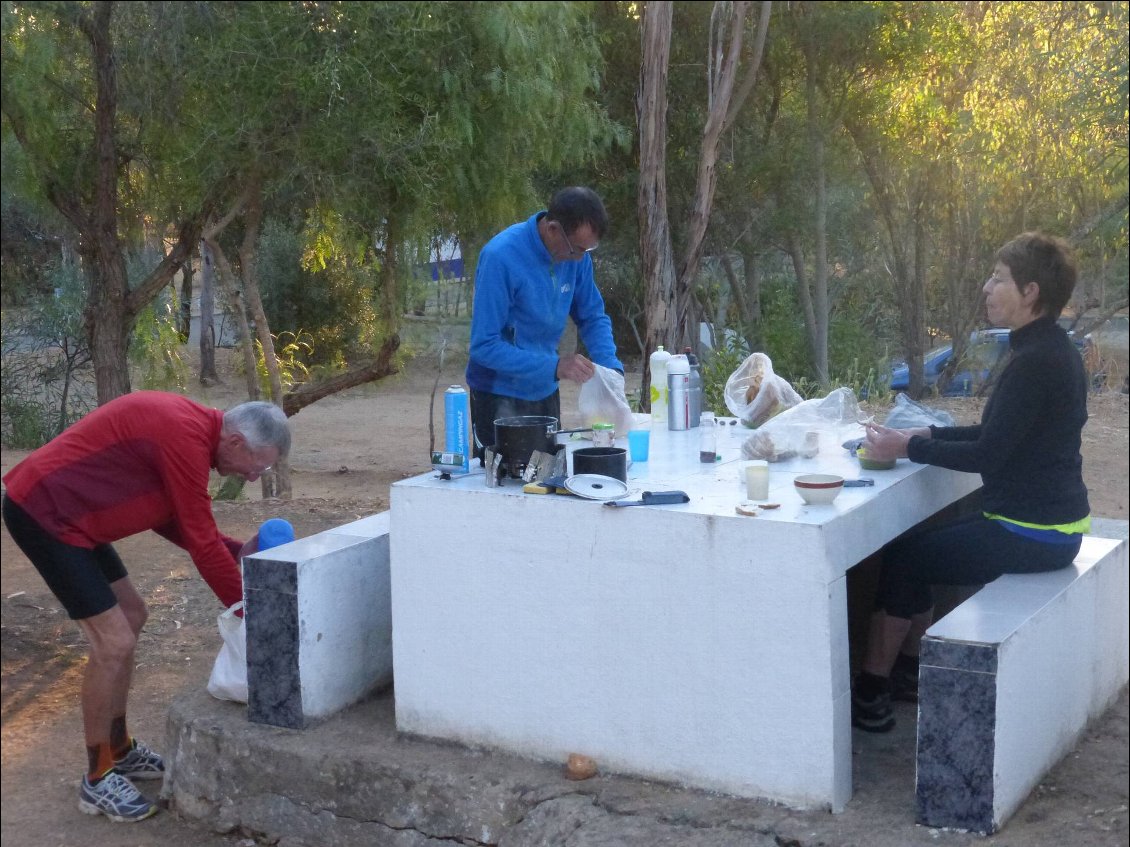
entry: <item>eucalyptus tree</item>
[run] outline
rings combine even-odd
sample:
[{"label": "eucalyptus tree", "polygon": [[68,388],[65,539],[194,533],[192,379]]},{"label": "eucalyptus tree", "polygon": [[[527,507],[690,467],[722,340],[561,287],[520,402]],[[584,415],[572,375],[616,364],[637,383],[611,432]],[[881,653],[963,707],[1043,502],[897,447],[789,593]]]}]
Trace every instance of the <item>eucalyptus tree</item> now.
[{"label": "eucalyptus tree", "polygon": [[[142,208],[136,203],[148,182],[178,182],[181,164],[158,152],[169,140],[165,128],[175,120],[176,98],[174,91],[155,96],[145,80],[165,59],[153,47],[152,34],[162,32],[161,20],[167,8],[144,4],[4,3],[1,11],[3,47],[2,107],[5,133],[12,133],[24,150],[42,192],[78,233],[78,249],[88,281],[84,315],[94,365],[98,402],[103,403],[130,390],[126,351],[134,320],[190,254],[212,199],[207,195],[180,195],[185,207],[175,210],[175,216],[161,217],[170,208]],[[127,246],[139,243],[146,218],[157,218],[160,232],[168,225],[176,231],[173,248],[132,288],[126,270]]]},{"label": "eucalyptus tree", "polygon": [[980,312],[980,287],[996,246],[1022,230],[1042,227],[1068,235],[1080,221],[1108,209],[1125,219],[1125,94],[1126,4],[1050,3],[1031,4],[881,3],[887,16],[876,37],[867,72],[853,89],[844,120],[871,186],[873,204],[884,229],[891,278],[900,310],[903,348],[911,366],[911,391],[922,390],[921,358],[928,323],[946,324],[959,349]]},{"label": "eucalyptus tree", "polygon": [[[646,396],[650,378],[647,355],[660,344],[676,347],[697,342],[697,325],[691,305],[715,194],[720,140],[756,83],[768,29],[772,3],[716,3],[713,7],[708,40],[705,47],[707,113],[701,130],[693,195],[683,234],[681,255],[676,257],[668,207],[667,161],[667,78],[671,52],[673,3],[653,0],[644,4],[641,22],[641,64],[637,114],[640,156],[639,203],[641,269],[646,285],[646,332],[641,396]],[[747,43],[747,27],[753,30]],[[743,43],[750,55],[744,58]]]}]

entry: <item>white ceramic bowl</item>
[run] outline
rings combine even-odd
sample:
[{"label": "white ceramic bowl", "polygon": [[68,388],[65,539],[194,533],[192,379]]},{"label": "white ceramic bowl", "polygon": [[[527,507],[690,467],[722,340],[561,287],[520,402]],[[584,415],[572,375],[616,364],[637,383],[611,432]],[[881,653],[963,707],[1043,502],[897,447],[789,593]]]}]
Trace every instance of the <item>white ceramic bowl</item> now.
[{"label": "white ceramic bowl", "polygon": [[827,474],[808,474],[796,477],[794,481],[795,488],[805,502],[811,505],[823,505],[832,503],[842,490],[844,481],[843,477]]}]

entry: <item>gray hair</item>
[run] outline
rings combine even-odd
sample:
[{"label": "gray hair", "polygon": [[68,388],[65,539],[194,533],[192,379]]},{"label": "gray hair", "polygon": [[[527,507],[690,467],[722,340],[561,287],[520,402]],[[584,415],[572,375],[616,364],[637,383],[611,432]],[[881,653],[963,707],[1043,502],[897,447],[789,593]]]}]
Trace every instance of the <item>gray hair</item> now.
[{"label": "gray hair", "polygon": [[245,438],[249,447],[254,450],[266,447],[274,447],[278,449],[280,457],[285,457],[290,452],[291,436],[286,415],[281,408],[271,403],[262,401],[252,401],[240,404],[226,411],[223,417],[223,429],[229,432],[237,432]]}]

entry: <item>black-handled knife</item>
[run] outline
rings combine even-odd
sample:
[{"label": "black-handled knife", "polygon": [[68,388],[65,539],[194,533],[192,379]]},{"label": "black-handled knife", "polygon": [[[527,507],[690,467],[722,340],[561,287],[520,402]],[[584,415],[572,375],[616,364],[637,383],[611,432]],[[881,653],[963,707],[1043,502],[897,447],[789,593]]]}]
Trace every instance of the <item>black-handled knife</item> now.
[{"label": "black-handled knife", "polygon": [[860,479],[846,480],[843,482],[844,487],[859,487],[874,486],[874,480],[870,478],[858,478]]},{"label": "black-handled knife", "polygon": [[687,503],[690,499],[686,493],[680,490],[671,491],[643,491],[640,500],[634,501],[625,501],[619,500],[605,501],[605,506],[616,507],[621,507],[645,505],[656,505],[682,503]]}]

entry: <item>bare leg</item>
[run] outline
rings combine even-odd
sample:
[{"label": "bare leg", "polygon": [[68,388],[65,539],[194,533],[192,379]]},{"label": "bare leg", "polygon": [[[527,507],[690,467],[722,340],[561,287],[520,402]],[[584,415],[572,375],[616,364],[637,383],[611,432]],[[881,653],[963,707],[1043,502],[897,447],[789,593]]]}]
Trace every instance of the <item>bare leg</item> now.
[{"label": "bare leg", "polygon": [[125,714],[137,637],[121,607],[116,606],[95,616],[78,621],[90,645],[90,651],[82,687],[81,700],[87,750],[96,750],[102,745],[110,746],[112,722]]},{"label": "bare leg", "polygon": [[[148,611],[146,605],[129,578],[125,577],[111,584],[112,589],[129,626],[134,635],[135,643],[148,617]],[[125,670],[125,675],[123,683],[116,693],[119,697],[113,704],[114,710],[111,720],[120,721],[120,737],[116,737],[119,733],[112,733],[111,740],[115,754],[120,754],[122,748],[130,742],[125,720],[127,710],[128,696],[132,681],[132,675],[135,662],[132,654]]]},{"label": "bare leg", "polygon": [[870,622],[868,645],[867,650],[862,666],[863,671],[876,676],[889,677],[892,668],[899,651],[911,630],[912,623],[910,619],[894,617],[881,610],[873,613]]},{"label": "bare leg", "polygon": [[920,654],[921,641],[926,631],[933,621],[933,608],[925,612],[912,616],[910,629],[901,647],[901,653],[916,657]]}]

